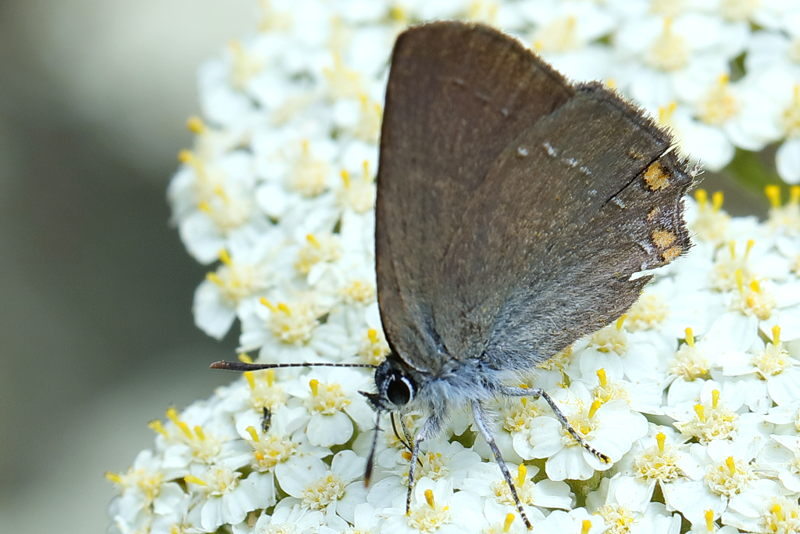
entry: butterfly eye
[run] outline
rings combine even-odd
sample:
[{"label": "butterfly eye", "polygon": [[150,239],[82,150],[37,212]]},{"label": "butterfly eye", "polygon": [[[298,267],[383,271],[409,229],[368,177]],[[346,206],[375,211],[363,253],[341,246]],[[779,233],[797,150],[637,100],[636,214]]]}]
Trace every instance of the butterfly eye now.
[{"label": "butterfly eye", "polygon": [[407,377],[397,372],[389,376],[386,392],[386,396],[389,401],[396,406],[403,406],[413,399],[415,388],[413,382]]}]

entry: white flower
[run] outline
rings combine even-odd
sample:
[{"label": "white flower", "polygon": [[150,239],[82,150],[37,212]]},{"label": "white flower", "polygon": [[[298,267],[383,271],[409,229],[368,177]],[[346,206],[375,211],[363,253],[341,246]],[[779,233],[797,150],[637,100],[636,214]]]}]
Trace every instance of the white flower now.
[{"label": "white flower", "polygon": [[673,493],[673,485],[686,480],[698,480],[703,477],[704,472],[698,461],[690,453],[689,446],[678,441],[679,436],[670,428],[660,427],[653,427],[650,432],[650,436],[643,438],[636,443],[629,454],[615,468],[618,472],[632,475],[646,490],[648,502],[651,498],[658,484],[660,488],[667,506],[674,508],[670,500]]},{"label": "white flower", "polygon": [[[188,120],[195,137],[168,189],[173,219],[190,254],[211,271],[195,292],[195,323],[214,338],[240,327],[239,348],[270,362],[382,362],[390,350],[378,313],[374,245],[379,139],[391,47],[397,34],[410,24],[443,17],[481,21],[509,30],[568,76],[580,80],[599,79],[634,99],[674,134],[683,152],[717,170],[733,159],[737,175],[766,146],[775,146],[778,173],[788,182],[800,181],[800,11],[795,0],[679,0],[578,2],[567,0],[416,0],[376,1],[265,0],[258,33],[234,43],[200,70],[201,117]],[[614,323],[579,340],[508,384],[542,388],[553,396],[572,426],[613,462],[605,465],[568,435],[542,398],[488,398],[498,444],[534,531],[577,533],[703,532],[797,532],[800,489],[800,370],[800,186],[790,188],[785,204],[776,185],[765,189],[771,207],[768,222],[725,213],[722,194],[698,190],[685,206],[694,248],[671,264],[656,270],[640,301]],[[401,416],[411,436],[396,436],[385,416],[380,422],[371,487],[363,486],[364,462],[372,447],[375,414],[358,391],[373,389],[372,370],[303,369],[252,372],[182,411],[168,409],[166,421],[153,421],[155,447],[138,455],[129,471],[108,475],[119,491],[109,510],[112,532],[121,534],[231,531],[236,534],[451,532],[527,532],[490,449],[473,426],[469,410],[454,410],[439,435],[423,442],[410,514],[405,513],[411,439],[428,414],[412,411]]]},{"label": "white flower", "polygon": [[736,384],[747,390],[746,401],[753,410],[763,412],[773,404],[771,403],[784,404],[800,397],[800,363],[788,353],[780,339],[780,328],[776,325],[773,329],[773,340],[768,344],[758,339],[748,352],[730,353],[722,368],[725,375],[742,377]]},{"label": "white flower", "polygon": [[800,436],[771,435],[772,441],[765,446],[758,457],[759,463],[765,470],[769,470],[772,477],[778,478],[788,492],[800,493]]},{"label": "white flower", "polygon": [[678,534],[680,530],[680,516],[667,513],[663,504],[650,502],[650,493],[646,485],[635,478],[617,474],[612,479],[604,478],[599,490],[588,495],[587,502],[594,514],[602,517],[608,527],[605,532],[609,534],[624,533],[643,533],[657,532],[667,534]]},{"label": "white flower", "polygon": [[582,508],[575,508],[567,512],[556,510],[552,512],[543,520],[537,522],[535,528],[543,532],[556,532],[590,534],[600,534],[606,532],[608,527],[601,516],[590,514],[586,509]]},{"label": "white flower", "polygon": [[368,387],[366,377],[361,373],[348,369],[319,369],[308,375],[310,378],[303,384],[298,381],[289,385],[289,391],[295,396],[303,400],[306,409],[310,415],[306,430],[307,438],[311,444],[324,447],[343,444],[350,440],[355,430],[354,423],[361,429],[371,428],[374,419],[373,414],[358,391]]},{"label": "white flower", "polygon": [[744,34],[717,18],[693,13],[686,13],[676,17],[647,16],[630,20],[615,34],[615,44],[619,52],[630,56],[632,62],[626,72],[617,79],[622,88],[646,107],[653,109],[688,97],[687,90],[692,91],[699,85],[709,85],[715,75],[725,72],[727,60],[736,56],[745,43]]},{"label": "white flower", "polygon": [[[567,390],[559,390],[552,395],[572,426],[594,447],[610,458],[612,463],[619,460],[630,448],[632,443],[647,433],[647,421],[641,414],[632,411],[625,401],[613,400],[605,403],[594,398],[585,386],[576,382]],[[605,471],[611,467],[611,463],[606,464],[583,447],[566,431],[555,417],[547,415],[535,418],[527,435],[521,433],[514,436],[514,448],[524,459],[547,458],[545,470],[550,480],[578,479],[585,480],[592,476],[595,471]]]},{"label": "white flower", "polygon": [[788,498],[782,495],[782,491],[775,482],[763,480],[758,483],[758,490],[740,494],[732,497],[728,510],[723,516],[723,522],[727,524],[746,531],[757,532],[772,532],[786,534],[800,531],[800,505],[798,505],[797,498]]},{"label": "white flower", "polygon": [[[509,463],[508,468],[511,473],[517,494],[521,502],[525,505],[526,511],[531,519],[536,516],[531,512],[538,508],[545,509],[559,509],[568,510],[573,506],[575,499],[571,492],[570,488],[565,482],[542,479],[537,482],[533,482],[540,470],[536,466],[528,467],[524,464],[517,466]],[[506,513],[512,513],[516,510],[514,501],[508,485],[502,475],[498,466],[484,463],[466,479],[463,487],[474,493],[483,497],[493,497],[486,502],[493,502],[504,508]],[[538,515],[543,516],[542,512],[537,510]]]},{"label": "white flower", "polygon": [[318,510],[308,510],[293,500],[283,499],[275,508],[271,514],[263,513],[259,516],[252,528],[248,525],[243,523],[235,526],[233,530],[234,534],[269,534],[279,532],[287,534],[302,534],[314,531],[321,526],[324,521],[324,514]]},{"label": "white flower", "polygon": [[[457,442],[432,442],[424,444],[415,473],[416,480],[424,478],[436,481],[446,478],[454,489],[473,488],[473,481],[469,478],[483,466],[479,455]],[[408,482],[410,454],[405,450],[389,449],[378,457],[380,469],[374,475],[381,479],[371,486],[368,497],[369,502],[376,506],[381,503],[400,507],[405,501]]]},{"label": "white flower", "polygon": [[257,208],[252,198],[252,189],[254,182],[251,158],[242,152],[231,152],[212,161],[205,161],[187,151],[180,156],[186,165],[170,184],[169,197],[174,207],[174,215],[183,241],[192,255],[203,264],[214,260],[220,251],[227,248],[227,239],[232,237],[255,242],[270,230],[270,222]]},{"label": "white flower", "polygon": [[342,323],[343,317],[328,314],[330,303],[324,296],[314,293],[303,292],[292,298],[274,297],[244,302],[240,308],[241,312],[242,331],[239,350],[245,351],[260,347],[259,360],[275,362],[302,362],[315,361],[322,357],[337,359],[342,357],[342,346],[347,339],[346,325]]},{"label": "white flower", "polygon": [[249,511],[267,508],[275,504],[275,491],[271,475],[254,472],[241,480],[241,473],[221,466],[211,466],[207,468],[193,470],[192,474],[184,477],[186,484],[197,487],[197,492],[206,497],[199,506],[199,525],[209,533],[224,524],[236,524],[242,521]]},{"label": "white flower", "polygon": [[387,519],[382,525],[381,532],[388,534],[414,534],[418,532],[435,532],[443,534],[459,534],[473,529],[484,522],[478,498],[474,495],[465,491],[454,492],[450,483],[445,479],[434,481],[428,478],[422,478],[415,485],[410,513],[406,514],[404,508],[396,507],[386,511]]},{"label": "white flower", "polygon": [[359,479],[364,473],[365,460],[357,456],[351,451],[343,451],[333,456],[330,467],[317,458],[307,458],[299,461],[280,464],[275,468],[283,490],[296,499],[299,504],[306,509],[335,512],[347,521],[353,522],[355,506],[364,500],[366,489]]},{"label": "white flower", "polygon": [[241,302],[249,298],[257,298],[281,275],[278,259],[274,257],[275,253],[282,246],[283,234],[277,230],[268,231],[256,241],[230,239],[230,250],[220,250],[219,257],[221,264],[216,271],[207,273],[206,280],[198,286],[194,296],[193,311],[196,325],[202,330],[213,337],[220,339],[227,333],[236,317]]}]

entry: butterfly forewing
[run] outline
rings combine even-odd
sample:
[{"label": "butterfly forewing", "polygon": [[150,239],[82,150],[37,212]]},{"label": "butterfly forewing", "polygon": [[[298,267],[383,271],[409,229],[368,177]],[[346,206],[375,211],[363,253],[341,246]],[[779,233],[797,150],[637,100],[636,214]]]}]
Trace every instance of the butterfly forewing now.
[{"label": "butterfly forewing", "polygon": [[[447,346],[442,325],[436,323],[450,302],[441,292],[450,274],[441,268],[454,234],[465,222],[463,213],[498,156],[520,133],[570,99],[575,91],[560,75],[513,40],[489,27],[442,21],[410,29],[398,38],[393,54],[381,138],[376,224],[376,249],[379,304],[386,336],[395,353],[414,368],[435,372],[441,364],[441,351],[456,359],[469,356]],[[466,295],[473,287],[459,288],[459,295]]]}]

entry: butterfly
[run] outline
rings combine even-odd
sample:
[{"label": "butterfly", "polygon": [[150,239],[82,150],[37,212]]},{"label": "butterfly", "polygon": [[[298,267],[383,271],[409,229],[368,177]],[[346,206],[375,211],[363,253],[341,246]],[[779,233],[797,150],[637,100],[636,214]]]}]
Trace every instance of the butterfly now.
[{"label": "butterfly", "polygon": [[438,436],[453,407],[469,406],[478,431],[492,451],[525,525],[531,527],[494,437],[485,403],[499,397],[543,397],[564,427],[588,451],[605,462],[611,460],[591,446],[571,425],[545,390],[515,386],[524,375],[580,338],[612,322],[635,302],[650,277],[633,274],[667,264],[688,250],[691,244],[683,217],[683,198],[696,174],[676,154],[673,137],[645,114],[599,83],[573,84],[511,36],[484,25],[447,21],[414,26],[398,36],[392,55],[381,134],[377,189],[375,250],[379,309],[390,353],[381,365],[321,363],[297,364],[252,364],[216,361],[211,367],[238,370],[306,366],[375,367],[375,392],[364,393],[376,413],[376,431],[364,479],[369,480],[381,414],[418,410],[426,416],[413,438],[406,441],[411,452],[406,508],[410,507],[412,487],[421,444]]}]

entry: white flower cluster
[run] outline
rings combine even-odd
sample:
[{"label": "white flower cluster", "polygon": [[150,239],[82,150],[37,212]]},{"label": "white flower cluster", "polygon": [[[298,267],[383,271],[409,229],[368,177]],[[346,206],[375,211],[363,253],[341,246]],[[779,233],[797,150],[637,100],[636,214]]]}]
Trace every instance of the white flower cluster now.
[{"label": "white flower cluster", "polygon": [[[800,180],[800,12],[777,0],[658,1],[648,2],[401,0],[289,0],[266,6],[261,31],[249,41],[233,43],[226,56],[205,66],[200,76],[204,119],[189,120],[198,141],[170,185],[169,196],[183,241],[197,261],[217,264],[197,290],[193,314],[200,329],[222,338],[239,319],[240,349],[268,362],[380,362],[388,352],[377,311],[373,252],[375,175],[382,100],[393,38],[408,24],[432,18],[470,18],[492,22],[518,35],[572,77],[607,79],[658,113],[708,165],[724,166],[736,146],[752,150],[782,139],[777,161],[786,180]],[[769,222],[731,218],[721,209],[723,197],[699,191],[688,206],[694,249],[658,273],[630,313],[545,363],[529,382],[550,392],[574,426],[613,461],[603,465],[565,433],[545,402],[528,399],[499,399],[494,406],[497,439],[535,531],[572,533],[799,532],[800,520],[800,187],[793,187],[785,204],[777,187],[766,190],[772,209]],[[365,371],[317,368],[251,372],[209,398],[150,425],[157,434],[154,448],[141,453],[127,472],[107,475],[120,489],[111,509],[112,533],[282,533],[527,532],[489,450],[465,414],[456,414],[443,436],[424,445],[410,514],[404,513],[409,453],[393,431],[380,432],[372,485],[365,487],[362,478],[375,420],[359,390],[371,390],[373,378]],[[413,430],[421,414],[406,414],[404,424]],[[743,52],[747,73],[736,79]]]}]

